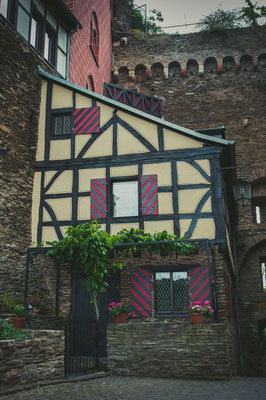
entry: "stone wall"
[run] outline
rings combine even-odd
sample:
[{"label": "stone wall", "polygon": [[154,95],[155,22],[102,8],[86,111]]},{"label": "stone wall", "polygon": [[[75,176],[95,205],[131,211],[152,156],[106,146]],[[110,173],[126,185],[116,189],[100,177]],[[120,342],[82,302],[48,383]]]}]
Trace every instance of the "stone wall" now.
[{"label": "stone wall", "polygon": [[0,343],[0,394],[16,389],[20,389],[31,384],[34,384],[64,378],[64,331],[31,331],[32,340],[1,340]]},{"label": "stone wall", "polygon": [[31,325],[33,329],[64,329],[64,321],[69,315],[71,304],[71,274],[70,274],[68,265],[56,265],[52,258],[41,254],[39,254],[32,259],[29,267],[27,300],[29,302],[36,297],[36,293],[40,300],[39,312],[33,314]]},{"label": "stone wall", "polygon": [[33,180],[38,124],[40,97],[40,79],[37,73],[38,66],[52,74],[53,69],[7,22],[0,14],[0,70],[1,82],[0,105],[0,195],[1,199],[0,208],[0,295],[11,287],[20,299],[23,295],[25,276],[26,253],[31,241],[31,212]]},{"label": "stone wall", "polygon": [[110,324],[108,328],[107,338],[108,344],[108,369],[112,374],[157,377],[168,377],[198,379],[219,379],[224,380],[229,379],[234,375],[232,355],[230,351],[230,336],[227,325],[222,323],[216,324],[207,322],[202,325],[192,325],[189,321],[179,322],[179,323],[166,320],[162,322]]},{"label": "stone wall", "polygon": [[[233,30],[222,33],[199,33],[184,35],[156,35],[148,37],[129,33],[127,47],[122,43],[115,48],[113,80],[120,86],[128,88],[138,88],[139,92],[163,99],[163,116],[166,120],[191,129],[198,129],[225,126],[225,139],[236,141],[236,176],[249,180],[252,184],[252,200],[259,197],[266,202],[265,184],[266,180],[266,163],[265,154],[266,132],[265,107],[266,101],[266,53],[265,40],[266,26]],[[252,202],[244,207],[238,207],[238,226],[235,231],[239,285],[241,336],[244,360],[244,373],[256,375],[262,371],[260,355],[259,324],[266,326],[265,310],[260,309],[266,301],[266,293],[261,291],[260,257],[266,257],[265,244],[266,220],[256,224],[254,217],[254,206]],[[224,272],[222,268],[217,272],[217,295],[220,300],[217,305],[223,317],[227,309],[224,281]],[[219,264],[224,262],[219,258]]]},{"label": "stone wall", "polygon": [[[131,306],[131,284],[130,279],[132,269],[147,268],[154,266],[162,266],[162,270],[167,270],[167,266],[178,266],[182,265],[187,266],[192,265],[208,266],[208,256],[207,251],[200,249],[198,254],[186,256],[180,256],[176,257],[175,255],[162,256],[159,254],[150,254],[146,252],[140,256],[130,256],[126,258],[118,253],[112,261],[113,262],[124,262],[124,268],[120,275],[120,290],[121,300],[129,306]],[[212,283],[214,287],[216,282],[216,317],[219,322],[230,322],[232,318],[228,315],[227,304],[227,298],[225,280],[225,270],[230,274],[228,265],[224,255],[219,252],[219,246],[215,246],[210,252],[210,266]],[[152,278],[151,282],[152,286],[152,308],[155,309],[153,296],[154,290],[154,283]],[[213,272],[213,271],[215,271],[215,277]]]}]

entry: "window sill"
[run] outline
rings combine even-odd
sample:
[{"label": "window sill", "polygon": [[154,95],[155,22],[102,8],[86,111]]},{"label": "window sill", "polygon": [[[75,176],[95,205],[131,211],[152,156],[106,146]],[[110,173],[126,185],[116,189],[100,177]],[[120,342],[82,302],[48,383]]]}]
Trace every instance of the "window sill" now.
[{"label": "window sill", "polygon": [[54,136],[56,135],[52,136],[51,134],[50,139],[53,140],[58,140],[71,139],[71,135],[58,135]]},{"label": "window sill", "polygon": [[172,318],[170,319],[177,318],[189,318],[189,312],[180,312],[178,313],[159,313],[155,314],[155,318]]}]

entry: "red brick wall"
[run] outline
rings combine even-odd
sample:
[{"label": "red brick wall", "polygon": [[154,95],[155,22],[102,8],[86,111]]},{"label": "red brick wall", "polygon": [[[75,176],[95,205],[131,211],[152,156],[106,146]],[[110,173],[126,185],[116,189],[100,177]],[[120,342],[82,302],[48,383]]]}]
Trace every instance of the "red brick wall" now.
[{"label": "red brick wall", "polygon": [[[77,31],[71,38],[70,45],[69,79],[69,81],[86,88],[86,84],[88,81],[88,76],[92,75],[94,84],[95,92],[102,94],[103,92],[103,82],[110,82],[111,76],[112,53],[111,32],[111,19],[110,0],[65,0],[65,2],[82,25],[82,29]],[[96,64],[89,46],[90,44],[90,23],[92,12],[95,12],[97,16],[100,40],[99,55],[99,68]],[[90,85],[87,86],[90,90]]]}]

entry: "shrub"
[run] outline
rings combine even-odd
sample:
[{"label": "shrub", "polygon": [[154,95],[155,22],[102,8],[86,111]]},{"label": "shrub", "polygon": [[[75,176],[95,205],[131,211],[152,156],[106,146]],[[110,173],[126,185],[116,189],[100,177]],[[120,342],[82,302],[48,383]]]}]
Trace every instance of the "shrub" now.
[{"label": "shrub", "polygon": [[30,339],[30,335],[25,331],[16,329],[13,325],[8,323],[4,320],[0,318],[0,340],[25,340]]},{"label": "shrub", "polygon": [[201,31],[212,32],[219,31],[223,31],[229,29],[234,29],[240,27],[241,25],[239,18],[239,12],[236,8],[230,11],[226,11],[224,10],[220,7],[218,7],[217,10],[213,11],[207,16],[200,20],[199,25]]}]

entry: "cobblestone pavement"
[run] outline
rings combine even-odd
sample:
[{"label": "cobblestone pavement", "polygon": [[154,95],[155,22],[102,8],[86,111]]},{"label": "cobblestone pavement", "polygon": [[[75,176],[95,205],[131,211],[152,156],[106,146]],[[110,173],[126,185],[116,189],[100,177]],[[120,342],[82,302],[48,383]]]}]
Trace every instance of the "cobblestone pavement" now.
[{"label": "cobblestone pavement", "polygon": [[26,399],[39,400],[144,400],[177,400],[181,399],[202,400],[216,399],[221,400],[266,400],[266,378],[236,378],[230,381],[203,381],[171,379],[164,379],[117,377],[106,376],[106,377],[98,379],[39,387],[32,390],[24,391],[13,394],[6,395],[0,398],[6,400],[22,400]]}]

